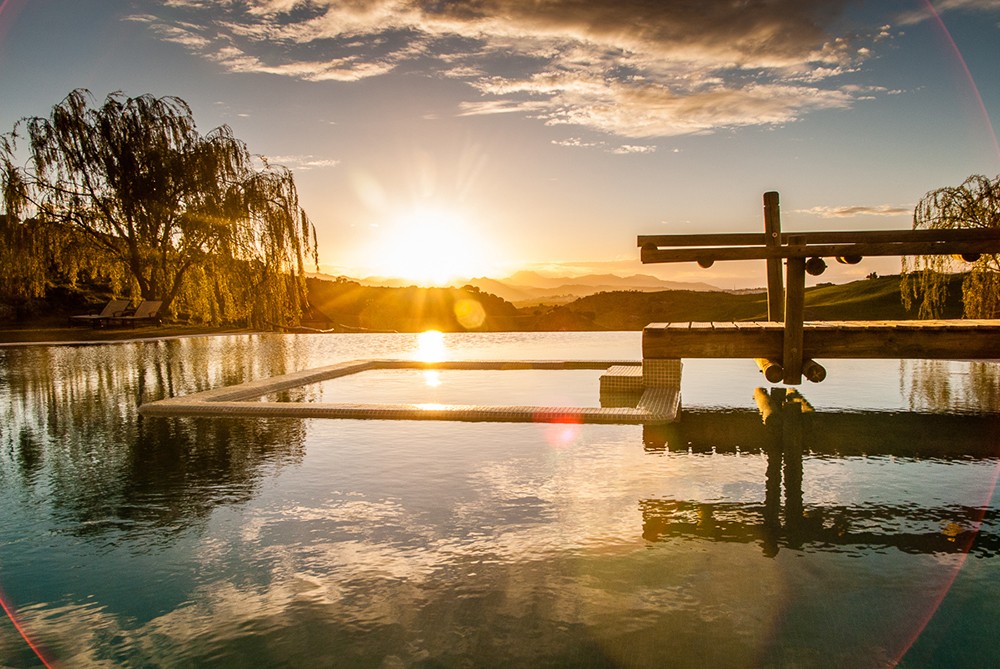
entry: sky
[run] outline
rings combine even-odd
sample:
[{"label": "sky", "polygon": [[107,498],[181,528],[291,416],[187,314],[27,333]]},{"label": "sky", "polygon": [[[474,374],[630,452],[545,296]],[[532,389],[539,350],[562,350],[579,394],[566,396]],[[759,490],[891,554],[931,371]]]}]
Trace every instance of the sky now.
[{"label": "sky", "polygon": [[[570,275],[583,273],[650,274],[673,280],[706,282],[727,289],[764,285],[763,262],[719,263],[706,271],[694,265],[641,265],[635,237],[642,234],[761,231],[763,192],[779,191],[785,231],[901,229],[911,228],[913,207],[930,190],[959,184],[972,174],[1000,175],[1000,154],[994,129],[1000,123],[1000,0],[807,1],[803,0],[465,0],[218,0],[0,0],[0,132],[9,132],[22,116],[44,116],[72,90],[86,87],[99,103],[110,92],[179,96],[190,105],[201,133],[226,123],[251,151],[293,169],[302,205],[316,226],[322,272],[353,276],[397,276],[423,284],[482,275],[500,277],[525,268]],[[836,266],[810,281],[843,281],[900,271],[898,258],[870,259],[853,266]]]}]

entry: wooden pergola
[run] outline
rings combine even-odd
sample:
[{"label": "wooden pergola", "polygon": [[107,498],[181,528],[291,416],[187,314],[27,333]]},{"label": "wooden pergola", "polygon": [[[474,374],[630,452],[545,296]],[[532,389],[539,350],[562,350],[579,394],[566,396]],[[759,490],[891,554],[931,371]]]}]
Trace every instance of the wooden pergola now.
[{"label": "wooden pergola", "polygon": [[[816,382],[825,378],[825,371],[813,357],[886,358],[953,358],[1000,359],[1000,321],[890,321],[804,322],[805,273],[818,275],[827,267],[824,258],[834,258],[843,263],[854,264],[866,256],[955,255],[972,262],[982,254],[1000,253],[1000,230],[909,230],[782,233],[778,192],[764,193],[764,233],[645,235],[638,237],[642,263],[696,262],[706,269],[719,260],[766,260],[768,323],[728,323],[649,324],[643,335],[643,360],[691,357],[755,357],[769,381],[800,384],[803,375]],[[783,284],[782,263],[786,265]]]}]

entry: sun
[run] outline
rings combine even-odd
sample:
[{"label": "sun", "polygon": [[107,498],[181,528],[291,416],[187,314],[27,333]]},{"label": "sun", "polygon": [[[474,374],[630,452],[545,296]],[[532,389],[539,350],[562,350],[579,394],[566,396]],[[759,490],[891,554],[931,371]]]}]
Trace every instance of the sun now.
[{"label": "sun", "polygon": [[483,275],[491,265],[486,255],[486,246],[480,235],[466,218],[456,213],[440,208],[418,207],[401,213],[390,220],[383,226],[379,240],[372,252],[371,265],[377,268],[379,274],[405,279],[421,285],[445,285],[455,280]]}]

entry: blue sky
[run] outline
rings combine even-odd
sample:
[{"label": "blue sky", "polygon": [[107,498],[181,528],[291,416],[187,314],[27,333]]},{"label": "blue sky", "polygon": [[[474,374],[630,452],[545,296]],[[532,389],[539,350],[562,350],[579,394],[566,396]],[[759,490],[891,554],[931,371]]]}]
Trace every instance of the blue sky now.
[{"label": "blue sky", "polygon": [[[0,131],[9,131],[20,117],[45,114],[73,88],[88,87],[99,101],[110,92],[180,96],[190,104],[202,132],[227,123],[252,151],[294,169],[303,205],[317,227],[322,265],[331,273],[398,275],[427,282],[460,275],[501,275],[524,266],[650,274],[731,288],[764,284],[761,263],[718,263],[712,268],[639,264],[635,235],[760,230],[762,192],[779,190],[785,230],[908,228],[914,204],[930,189],[961,183],[969,174],[1000,174],[1000,154],[992,127],[1000,120],[1000,0],[854,2],[785,0],[747,2],[436,0],[201,1],[0,0]],[[898,259],[870,259],[854,267],[834,268],[814,281],[836,281],[898,271]]]}]

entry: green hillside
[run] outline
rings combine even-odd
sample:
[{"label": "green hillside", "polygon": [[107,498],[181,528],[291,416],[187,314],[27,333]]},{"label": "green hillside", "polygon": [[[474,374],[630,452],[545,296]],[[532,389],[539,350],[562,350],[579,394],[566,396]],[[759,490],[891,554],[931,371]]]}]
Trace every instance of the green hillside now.
[{"label": "green hillside", "polygon": [[[429,329],[445,331],[588,331],[603,330],[636,331],[653,322],[766,320],[766,298],[764,293],[744,294],[705,291],[671,290],[656,292],[626,291],[601,292],[561,305],[536,305],[519,309],[506,300],[470,285],[460,288],[370,287],[348,279],[329,280],[313,278],[307,280],[309,307],[301,323],[305,329],[343,332],[358,331],[418,332]],[[904,320],[916,317],[902,308],[898,276],[887,276],[840,285],[826,284],[806,289],[805,314],[806,320]],[[74,288],[52,287],[45,298],[0,305],[0,325],[63,325],[70,314],[99,310],[111,295],[104,286],[81,284]],[[961,318],[961,275],[954,275],[951,281],[945,318]],[[188,320],[182,313],[175,322],[185,324]]]},{"label": "green hillside", "polygon": [[[579,299],[567,305],[543,309],[534,308],[531,319],[522,318],[525,330],[637,330],[652,322],[766,320],[766,297],[765,293],[735,294],[719,292],[667,291],[651,293],[630,291],[600,293]],[[887,276],[839,285],[827,284],[806,288],[805,320],[903,320],[916,318],[916,314],[905,310],[901,301],[899,276]],[[951,280],[946,318],[959,318],[962,312],[961,297],[961,275],[955,275]]]}]

